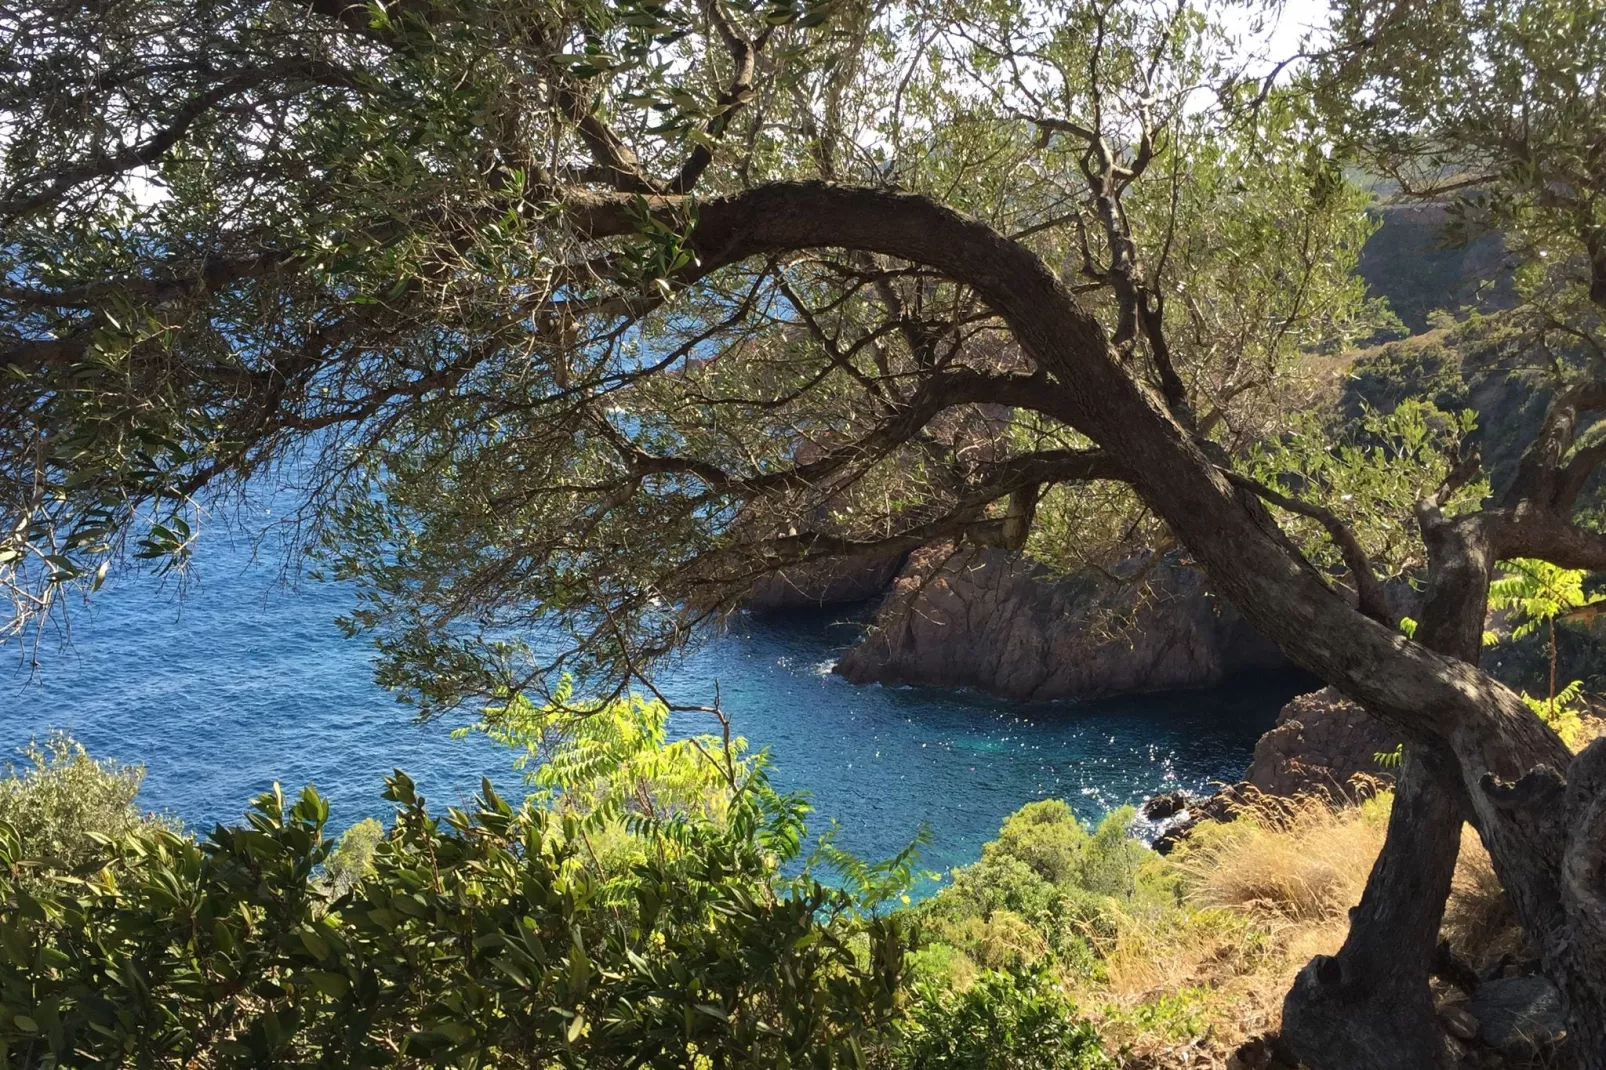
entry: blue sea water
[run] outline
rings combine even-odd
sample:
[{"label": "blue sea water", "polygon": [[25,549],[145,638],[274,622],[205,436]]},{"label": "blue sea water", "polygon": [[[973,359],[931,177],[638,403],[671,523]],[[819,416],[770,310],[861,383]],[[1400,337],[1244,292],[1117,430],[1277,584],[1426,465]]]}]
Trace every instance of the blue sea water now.
[{"label": "blue sea water", "polygon": [[[436,804],[459,803],[488,774],[503,792],[519,790],[508,756],[481,738],[451,739],[449,722],[415,723],[410,710],[371,682],[368,646],[342,637],[333,620],[352,604],[351,591],[339,584],[308,581],[285,585],[277,556],[255,557],[251,540],[216,529],[204,536],[185,589],[147,576],[125,576],[71,611],[69,641],[44,640],[38,668],[0,666],[0,754],[53,728],[68,730],[93,752],[147,765],[141,804],[198,828],[238,818],[252,797],[278,779],[290,790],[309,782],[330,797],[336,826],[388,811],[380,795],[384,774],[404,768]],[[811,793],[816,831],[837,820],[840,845],[872,858],[901,849],[924,824],[932,833],[922,864],[938,870],[973,860],[1006,815],[1028,801],[1058,795],[1091,821],[1114,807],[1178,787],[1197,789],[1241,776],[1255,740],[1302,681],[1272,674],[1216,690],[1084,703],[1029,704],[937,690],[851,686],[828,669],[860,627],[838,610],[773,619],[742,617],[660,671],[656,682],[674,702],[708,702],[716,684],[737,733],[771,752],[778,786]],[[707,715],[677,714],[673,729],[687,734],[715,729]]]}]

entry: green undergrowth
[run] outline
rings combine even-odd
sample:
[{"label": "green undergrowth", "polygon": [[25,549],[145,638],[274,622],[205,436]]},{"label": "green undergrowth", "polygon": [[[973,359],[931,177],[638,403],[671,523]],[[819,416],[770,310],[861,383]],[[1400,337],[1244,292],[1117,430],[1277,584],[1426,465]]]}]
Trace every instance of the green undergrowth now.
[{"label": "green undergrowth", "polygon": [[566,704],[542,709],[514,698],[475,727],[517,752],[530,787],[521,801],[503,800],[487,781],[470,805],[436,810],[402,772],[387,778],[388,821],[366,820],[333,837],[328,803],[310,788],[290,799],[277,789],[256,799],[244,821],[195,835],[137,811],[138,770],[92,759],[64,738],[53,739],[0,787],[0,1066],[292,1066],[817,1067],[1089,1070],[1110,1065],[1094,1032],[1055,975],[1023,964],[974,971],[958,986],[916,971],[919,921],[905,905],[918,843],[886,862],[864,862],[806,831],[807,801],[770,785],[766,759],[727,734],[670,741],[662,705],[640,701]]},{"label": "green undergrowth", "polygon": [[[862,1067],[868,1070],[1087,1070],[1194,1065],[1276,1025],[1276,1006],[1299,965],[1336,947],[1387,825],[1388,795],[1337,812],[1316,801],[1262,800],[1232,824],[1201,824],[1182,851],[1163,858],[1132,837],[1133,810],[1120,808],[1090,828],[1060,799],[1030,803],[1009,817],[975,863],[950,872],[932,896],[911,905],[919,842],[885,862],[860,861],[806,828],[807,800],[772,788],[766,758],[728,734],[669,740],[663,706],[643,701],[538,708],[515,698],[475,726],[515,752],[530,784],[525,799],[505,801],[486,783],[472,805],[436,811],[400,771],[387,780],[388,820],[367,819],[332,837],[327,803],[314,792],[262,795],[244,821],[197,836],[135,809],[139,770],[93,759],[65,738],[54,738],[0,785],[0,1066],[243,1066],[247,1065],[633,1067]],[[1473,842],[1465,850],[1447,930],[1466,952],[1509,937],[1510,925],[1486,858]]]}]

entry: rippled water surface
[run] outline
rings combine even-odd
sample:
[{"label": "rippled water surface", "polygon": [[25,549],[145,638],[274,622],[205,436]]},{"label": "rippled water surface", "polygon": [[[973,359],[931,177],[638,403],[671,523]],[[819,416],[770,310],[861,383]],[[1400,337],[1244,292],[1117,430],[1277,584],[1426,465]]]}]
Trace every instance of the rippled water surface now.
[{"label": "rippled water surface", "polygon": [[[198,554],[196,577],[183,594],[146,577],[125,578],[73,612],[70,647],[45,647],[32,679],[8,666],[0,677],[0,750],[16,747],[49,728],[67,728],[94,752],[148,765],[142,803],[198,826],[239,816],[249,798],[276,779],[293,788],[309,781],[331,797],[337,825],[384,811],[380,778],[393,767],[405,768],[435,802],[456,802],[488,774],[502,787],[516,787],[506,756],[479,739],[451,740],[447,723],[421,724],[370,680],[366,645],[343,639],[332,621],[351,601],[340,585],[309,582],[287,590],[274,567],[252,564],[243,543],[213,533]],[[818,828],[837,818],[843,845],[875,857],[895,852],[927,822],[933,837],[923,862],[937,870],[972,860],[1004,816],[1028,800],[1062,795],[1086,818],[1175,786],[1195,788],[1241,776],[1253,744],[1300,682],[1272,675],[1211,692],[1149,696],[1085,704],[1023,704],[963,693],[851,686],[827,670],[858,630],[839,613],[821,612],[778,621],[745,617],[663,672],[658,683],[676,701],[707,702],[716,682],[737,731],[773,753],[779,787],[811,792]],[[708,731],[707,718],[678,714],[678,732]]]}]

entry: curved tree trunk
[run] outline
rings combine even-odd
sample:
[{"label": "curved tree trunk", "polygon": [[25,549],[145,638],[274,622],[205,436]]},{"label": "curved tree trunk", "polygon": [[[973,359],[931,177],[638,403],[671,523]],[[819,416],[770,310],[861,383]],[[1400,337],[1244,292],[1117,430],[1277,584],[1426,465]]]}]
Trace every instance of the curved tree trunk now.
[{"label": "curved tree trunk", "polygon": [[[1589,1070],[1606,1068],[1606,741],[1577,756],[1507,688],[1463,661],[1435,651],[1360,613],[1306,561],[1251,490],[1238,488],[1155,390],[1129,373],[1105,330],[1034,252],[985,225],[916,195],[802,183],[778,183],[699,203],[691,241],[698,263],[690,278],[752,256],[826,246],[879,253],[932,267],[975,289],[1005,321],[1037,370],[1033,375],[993,375],[960,369],[938,370],[882,436],[891,442],[926,423],[922,404],[948,406],[940,392],[962,382],[988,388],[989,400],[1015,403],[1068,424],[1091,438],[1200,562],[1216,589],[1290,657],[1398,729],[1404,737],[1452,756],[1459,786],[1519,919],[1541,949],[1545,968],[1568,1000],[1570,1029]],[[1543,557],[1568,567],[1606,568],[1606,540],[1553,515],[1554,485],[1518,478],[1524,493],[1497,510],[1470,514],[1501,555]],[[588,238],[635,234],[642,205],[673,223],[685,204],[680,197],[576,195],[566,207],[577,232]],[[1579,406],[1606,407],[1606,396],[1557,401],[1531,465],[1540,476],[1555,475],[1572,441]]]},{"label": "curved tree trunk", "polygon": [[[1453,1064],[1433,1004],[1429,986],[1445,904],[1456,865],[1465,801],[1455,781],[1454,761],[1424,745],[1406,746],[1384,845],[1372,870],[1343,947],[1334,957],[1318,956],[1300,972],[1283,1005],[1282,1041],[1312,1070],[1409,1070],[1416,1067],[1447,1068]],[[1493,556],[1482,528],[1429,514],[1420,518],[1428,550],[1429,583],[1415,639],[1432,649],[1474,665],[1479,661]]]}]

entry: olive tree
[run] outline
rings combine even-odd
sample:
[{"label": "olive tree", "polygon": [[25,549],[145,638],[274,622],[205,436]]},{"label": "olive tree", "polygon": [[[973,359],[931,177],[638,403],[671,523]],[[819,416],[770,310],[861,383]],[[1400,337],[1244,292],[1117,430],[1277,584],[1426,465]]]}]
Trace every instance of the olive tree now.
[{"label": "olive tree", "polygon": [[[1041,506],[1094,492],[1186,546],[1218,590],[1292,658],[1368,708],[1412,743],[1394,825],[1435,830],[1423,807],[1473,816],[1522,921],[1569,1002],[1571,1028],[1589,1066],[1606,1066],[1605,748],[1576,755],[1511,691],[1478,670],[1459,643],[1495,560],[1521,556],[1598,569],[1606,543],[1573,514],[1600,451],[1574,448],[1581,417],[1606,397],[1593,379],[1559,395],[1512,488],[1472,514],[1451,507],[1478,474],[1468,451],[1414,507],[1428,547],[1427,606],[1414,640],[1400,633],[1367,550],[1337,513],[1239,470],[1249,444],[1275,430],[1303,365],[1366,318],[1351,267],[1368,227],[1310,94],[1245,69],[1240,45],[1207,12],[1184,3],[683,3],[672,0],[492,4],[141,0],[94,9],[47,3],[5,16],[4,325],[0,449],[9,476],[4,558],[22,629],[71,583],[93,584],[120,557],[181,564],[204,506],[251,475],[290,465],[308,491],[307,534],[364,593],[351,625],[377,631],[382,676],[436,711],[485,692],[538,692],[565,671],[638,675],[766,573],[823,560],[884,555],[943,540],[1021,546]],[[1406,867],[1392,839],[1355,921],[1361,941],[1435,908],[1437,870]],[[1436,1059],[1424,960],[1401,954],[1396,1004],[1416,1051]],[[1341,559],[1309,559],[1276,518],[1291,513],[1319,524]],[[1341,982],[1343,958],[1314,965],[1315,983]]]},{"label": "olive tree", "polygon": [[[1552,395],[1540,429],[1512,473],[1481,508],[1447,508],[1442,494],[1419,501],[1415,515],[1427,553],[1427,597],[1415,640],[1476,666],[1495,564],[1531,545],[1546,562],[1599,568],[1591,554],[1577,555],[1599,518],[1587,495],[1603,449],[1593,424],[1601,406],[1602,309],[1606,307],[1606,170],[1606,101],[1601,82],[1606,53],[1606,15],[1594,4],[1484,1],[1413,6],[1345,0],[1334,5],[1332,36],[1316,60],[1333,134],[1390,185],[1393,197],[1442,207],[1448,242],[1500,234],[1518,302],[1478,327],[1485,359],[1540,380]],[[1387,840],[1340,953],[1312,961],[1285,1003],[1283,1038],[1312,1067],[1436,1065],[1445,1055],[1420,1039],[1432,1010],[1425,986],[1465,819],[1490,842],[1493,835],[1453,746],[1432,738],[1409,745]],[[1581,760],[1566,777],[1566,765],[1533,766],[1501,805],[1546,811],[1574,837],[1561,857],[1565,880],[1542,903],[1559,925],[1572,912],[1600,917],[1601,864],[1585,819],[1598,789]],[[1601,1013],[1606,991],[1599,985],[1568,993],[1574,1016]],[[1583,1060],[1601,1059],[1601,1037],[1579,1035]],[[1462,457],[1463,485],[1478,475],[1476,455]],[[1513,900],[1532,894],[1501,871]],[[1494,779],[1479,786],[1500,795]]]}]

